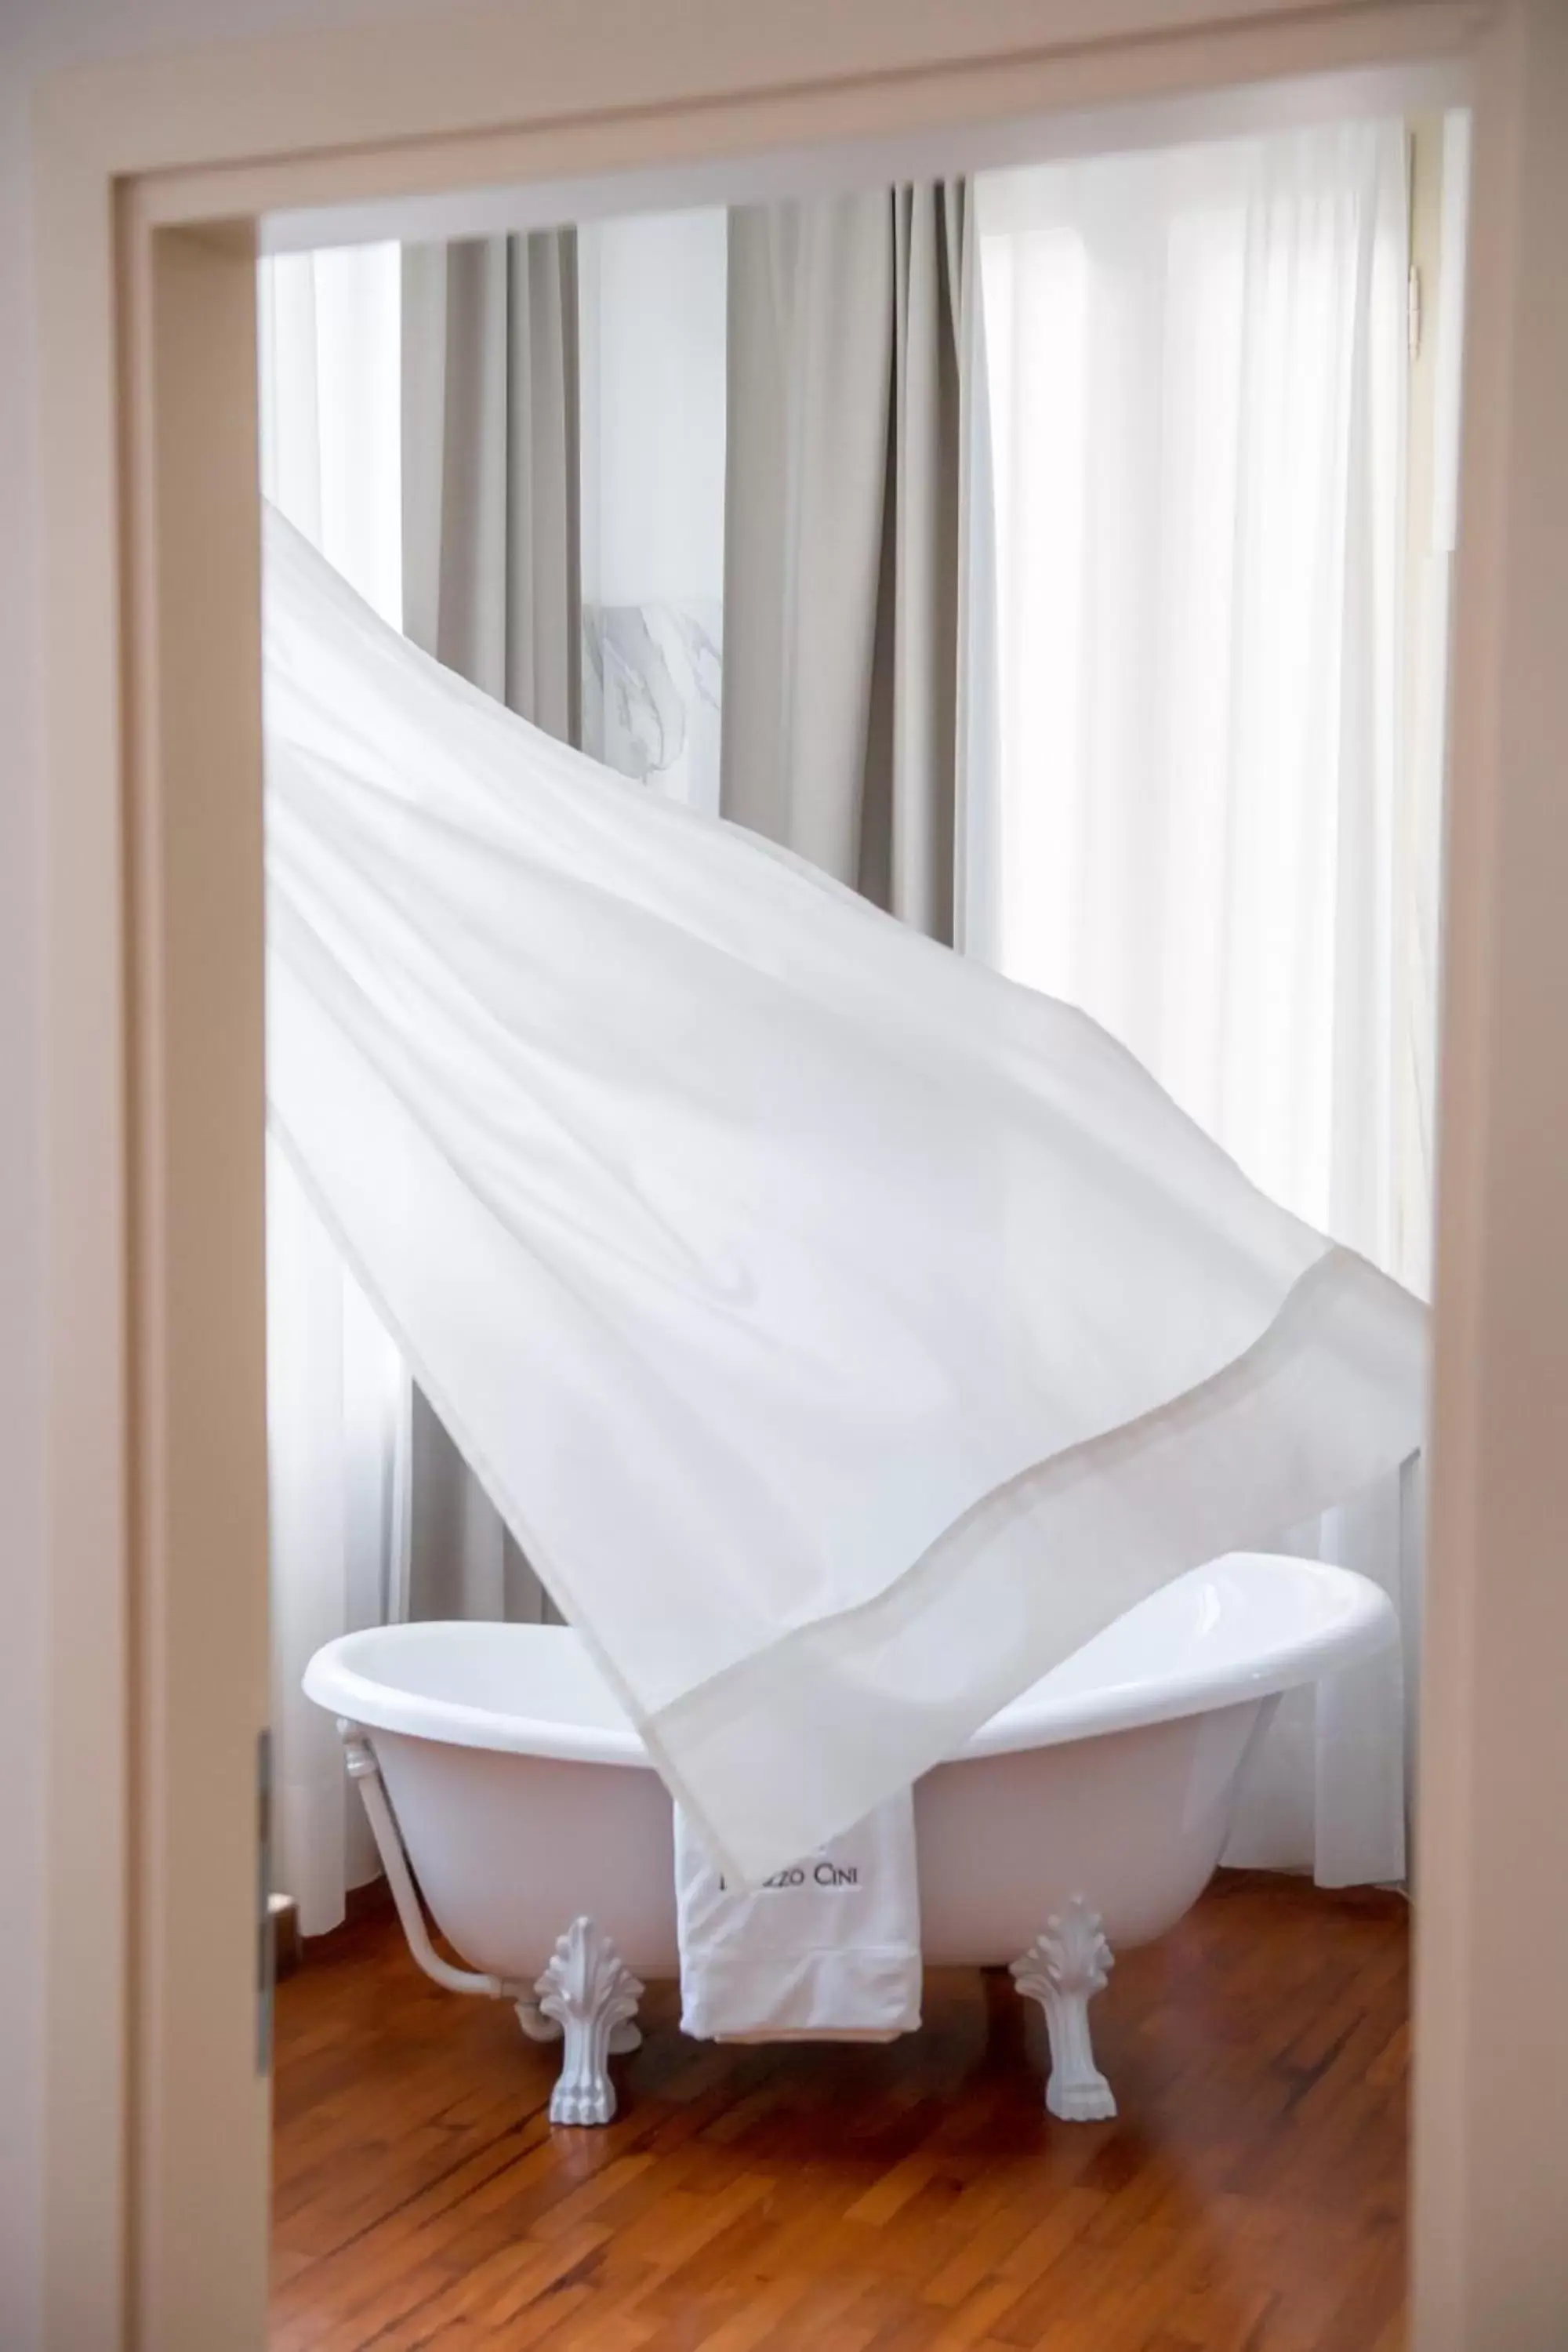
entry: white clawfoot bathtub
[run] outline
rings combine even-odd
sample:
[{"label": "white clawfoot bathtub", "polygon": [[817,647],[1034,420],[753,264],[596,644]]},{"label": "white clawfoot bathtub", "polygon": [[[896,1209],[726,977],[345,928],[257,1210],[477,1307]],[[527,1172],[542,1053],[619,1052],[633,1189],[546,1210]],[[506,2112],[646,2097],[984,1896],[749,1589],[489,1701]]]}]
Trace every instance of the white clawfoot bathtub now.
[{"label": "white clawfoot bathtub", "polygon": [[[1157,1937],[1193,1905],[1219,1862],[1244,1762],[1280,1693],[1339,1669],[1397,1638],[1389,1600],[1366,1580],[1313,1561],[1238,1553],[1174,1580],[1034,1685],[917,1784],[915,1798],[923,1954],[930,1964],[1010,1965],[1020,1992],[1044,2006],[1051,2054],[1047,2106],[1068,2121],[1114,2115],[1114,2099],[1092,2056],[1087,2004],[1106,1983],[1112,1950]],[[451,1989],[513,2000],[525,2032],[565,2045],[551,2116],[556,2122],[606,2122],[616,2107],[606,2059],[637,2042],[634,2016],[643,1977],[674,1974],[678,1965],[669,1800],[640,1742],[569,1629],[462,1622],[400,1625],[349,1634],[317,1653],[304,1676],[308,1696],[337,1716],[416,1959]],[[408,1864],[433,1916],[469,1969],[454,1969],[432,1949]]]}]

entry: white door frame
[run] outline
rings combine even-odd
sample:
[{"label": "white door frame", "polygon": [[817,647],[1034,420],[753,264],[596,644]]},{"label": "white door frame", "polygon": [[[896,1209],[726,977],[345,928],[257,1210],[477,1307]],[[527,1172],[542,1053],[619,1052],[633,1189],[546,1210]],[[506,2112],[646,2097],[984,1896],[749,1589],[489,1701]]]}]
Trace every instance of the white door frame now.
[{"label": "white door frame", "polygon": [[258,213],[743,154],[1209,88],[1467,54],[1476,74],[1476,158],[1463,543],[1459,554],[1419,1954],[1415,2249],[1416,2352],[1536,2352],[1568,2305],[1568,2241],[1556,2210],[1558,2120],[1568,2090],[1568,279],[1554,250],[1568,214],[1568,10],[1550,0],[524,0],[206,48],[64,76],[46,90],[35,127],[43,424],[49,953],[48,1555],[51,1607],[46,2327],[50,2352],[254,2352],[264,2341],[267,2098],[253,2063],[254,1752],[267,1710],[254,226]]}]

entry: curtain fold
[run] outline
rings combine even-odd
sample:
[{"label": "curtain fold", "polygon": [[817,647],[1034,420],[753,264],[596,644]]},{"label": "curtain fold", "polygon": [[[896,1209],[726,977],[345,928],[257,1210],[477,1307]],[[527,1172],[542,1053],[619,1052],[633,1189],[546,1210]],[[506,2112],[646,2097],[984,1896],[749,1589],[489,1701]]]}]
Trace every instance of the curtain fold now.
[{"label": "curtain fold", "polygon": [[889,454],[894,265],[890,201],[886,190],[847,197],[736,209],[730,214],[721,813],[798,853],[845,884],[858,885]]},{"label": "curtain fold", "polygon": [[342,1921],[345,1891],[380,1874],[374,1842],[344,1774],[342,1750],[333,1722],[304,1698],[300,1681],[310,1655],[329,1639],[402,1616],[406,1500],[403,1422],[409,1388],[399,1358],[282,1152],[269,1140],[267,1158],[271,1714],[274,1746],[274,1854],[278,1885],[295,1898],[303,1934],[321,1934]]},{"label": "curtain fold", "polygon": [[[583,724],[577,236],[568,228],[403,248],[401,457],[403,628],[415,644],[560,740],[580,746]],[[558,1615],[544,1588],[417,1384],[412,1396],[407,1612],[412,1616],[550,1621]]]},{"label": "curtain fold", "polygon": [[581,743],[582,719],[576,235],[571,228],[406,248],[403,252],[402,490],[405,632],[424,649],[564,742]]},{"label": "curtain fold", "polygon": [[[405,1613],[408,1567],[408,1383],[399,1357],[278,1147],[269,1138],[267,1162],[269,1588],[276,1884],[296,1897],[303,1934],[321,1934],[342,1921],[346,1889],[368,1882],[380,1869],[360,1806],[351,1802],[333,1724],[304,1698],[300,1681],[309,1656],[329,1638]],[[368,247],[277,257],[258,272],[261,478],[266,493],[388,623],[398,624],[403,592],[397,499],[399,422],[399,265],[396,247]]]},{"label": "curtain fold", "polygon": [[[976,182],[996,468],[1000,642],[1002,968],[1101,1020],[1273,1198],[1405,1279],[1422,1278],[1400,1244],[1425,1173],[1403,1164],[1395,1098],[1405,1058],[1429,1065],[1433,996],[1395,995],[1403,852],[1394,822],[1399,767],[1406,236],[1404,126],[1384,121],[996,173]],[[1405,1871],[1405,1693],[1392,1658],[1286,1701],[1247,1780],[1231,1856],[1252,1864],[1310,1867],[1327,1883],[1399,1878]],[[1385,1586],[1412,1633],[1418,1613],[1419,1480],[1414,1467],[1309,1526],[1277,1533],[1278,1547],[1343,1560]]]},{"label": "curtain fold", "polygon": [[858,879],[863,893],[930,936],[953,944],[956,806],[959,780],[958,709],[963,194],[960,186],[895,187],[891,196],[893,340],[890,410],[875,642],[860,825]]}]

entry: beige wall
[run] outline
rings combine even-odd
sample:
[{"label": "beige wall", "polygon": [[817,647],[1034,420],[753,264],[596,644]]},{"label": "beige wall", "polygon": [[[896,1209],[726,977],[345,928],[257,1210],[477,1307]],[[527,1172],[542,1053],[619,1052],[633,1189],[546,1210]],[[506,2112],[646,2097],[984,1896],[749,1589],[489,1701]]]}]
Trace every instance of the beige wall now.
[{"label": "beige wall", "polygon": [[1440,1348],[1435,1384],[1416,1988],[1416,2336],[1422,2352],[1545,2352],[1568,2341],[1568,2200],[1562,2122],[1568,2074],[1568,1710],[1563,1700],[1568,1646],[1568,1497],[1564,1495],[1568,1385],[1568,800],[1563,788],[1568,724],[1568,304],[1560,241],[1568,192],[1568,12],[1560,0],[1531,0],[1486,47],[1475,150],[1454,707],[1437,1277]]},{"label": "beige wall", "polygon": [[43,1707],[46,1618],[42,1578],[40,1228],[44,1211],[38,1158],[44,1072],[40,1053],[38,890],[40,759],[37,685],[37,440],[31,338],[24,327],[35,299],[28,249],[28,119],[31,93],[43,74],[79,60],[327,19],[405,12],[374,0],[5,0],[0,8],[0,2344],[6,2352],[29,2352],[36,2338],[41,2118],[37,2063],[45,1990],[41,1928]]}]

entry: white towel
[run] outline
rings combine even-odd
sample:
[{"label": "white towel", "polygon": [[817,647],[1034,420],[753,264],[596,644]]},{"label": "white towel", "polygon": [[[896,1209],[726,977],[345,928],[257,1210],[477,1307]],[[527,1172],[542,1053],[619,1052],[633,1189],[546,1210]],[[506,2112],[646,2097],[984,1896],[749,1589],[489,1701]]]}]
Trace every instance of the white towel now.
[{"label": "white towel", "polygon": [[752,1891],[726,1885],[681,1807],[676,1809],[675,1850],[684,2032],[698,2038],[730,2041],[820,2040],[886,2041],[920,2026],[921,1979],[918,1883],[912,1796],[908,1790],[882,1803],[849,1832]]}]

